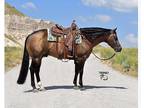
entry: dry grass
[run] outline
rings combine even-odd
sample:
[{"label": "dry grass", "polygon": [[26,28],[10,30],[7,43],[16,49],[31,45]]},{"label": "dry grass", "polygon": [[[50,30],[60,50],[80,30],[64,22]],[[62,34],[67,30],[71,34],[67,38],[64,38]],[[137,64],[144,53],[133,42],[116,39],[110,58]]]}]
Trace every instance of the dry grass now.
[{"label": "dry grass", "polygon": [[11,69],[16,66],[16,65],[21,63],[23,49],[19,47],[5,47],[5,72],[9,71]]}]

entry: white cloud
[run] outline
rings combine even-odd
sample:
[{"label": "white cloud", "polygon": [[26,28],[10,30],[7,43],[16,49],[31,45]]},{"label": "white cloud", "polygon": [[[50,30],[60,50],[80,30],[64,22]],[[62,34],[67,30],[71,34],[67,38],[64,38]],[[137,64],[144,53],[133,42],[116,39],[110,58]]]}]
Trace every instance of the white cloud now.
[{"label": "white cloud", "polygon": [[105,7],[110,8],[116,11],[123,12],[128,12],[133,10],[137,8],[138,6],[138,0],[129,0],[131,1],[127,0],[81,0],[83,4],[87,6],[98,7]]},{"label": "white cloud", "polygon": [[78,19],[79,20],[83,22],[94,22],[97,21],[95,22],[99,21],[103,23],[105,23],[110,22],[112,18],[108,15],[100,14],[98,14],[94,16],[79,16]]},{"label": "white cloud", "polygon": [[102,6],[106,5],[106,1],[104,0],[80,0],[85,4],[83,5],[90,6]]},{"label": "white cloud", "polygon": [[110,21],[111,19],[111,17],[107,15],[101,15],[103,14],[99,15],[96,15],[96,16],[100,21],[105,23]]},{"label": "white cloud", "polygon": [[138,45],[138,38],[135,34],[132,33],[128,34],[125,38],[123,44],[124,42],[124,46],[129,47],[137,47]]},{"label": "white cloud", "polygon": [[138,25],[138,21],[131,21],[130,23],[134,25]]},{"label": "white cloud", "polygon": [[134,44],[137,43],[137,38],[134,34],[130,33],[132,34],[128,34],[126,37],[126,40],[129,41],[129,42]]},{"label": "white cloud", "polygon": [[37,9],[36,5],[35,4],[31,2],[28,2],[24,4],[23,3],[22,8],[29,9]]},{"label": "white cloud", "polygon": [[88,22],[88,18],[87,18],[83,16],[78,16],[77,19],[80,20],[80,21],[86,23],[84,22]]}]

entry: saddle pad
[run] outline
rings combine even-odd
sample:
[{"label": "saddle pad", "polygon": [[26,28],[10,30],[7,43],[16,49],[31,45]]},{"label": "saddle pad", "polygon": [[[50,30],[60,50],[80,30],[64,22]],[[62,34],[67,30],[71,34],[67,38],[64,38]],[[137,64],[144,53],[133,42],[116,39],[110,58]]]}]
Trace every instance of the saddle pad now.
[{"label": "saddle pad", "polygon": [[81,35],[77,35],[75,38],[75,44],[81,44],[82,43],[82,39]]},{"label": "saddle pad", "polygon": [[48,27],[47,32],[48,32],[48,36],[47,40],[50,41],[56,41],[56,37],[51,34],[51,31]]}]

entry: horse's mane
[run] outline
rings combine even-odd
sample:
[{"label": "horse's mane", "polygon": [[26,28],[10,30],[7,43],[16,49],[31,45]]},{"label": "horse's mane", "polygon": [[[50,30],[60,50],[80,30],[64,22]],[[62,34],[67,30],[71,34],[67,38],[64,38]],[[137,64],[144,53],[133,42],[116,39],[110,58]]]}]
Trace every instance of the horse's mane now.
[{"label": "horse's mane", "polygon": [[95,37],[100,36],[106,33],[110,33],[111,29],[102,28],[98,27],[87,27],[85,28],[80,28],[80,32],[87,37]]}]

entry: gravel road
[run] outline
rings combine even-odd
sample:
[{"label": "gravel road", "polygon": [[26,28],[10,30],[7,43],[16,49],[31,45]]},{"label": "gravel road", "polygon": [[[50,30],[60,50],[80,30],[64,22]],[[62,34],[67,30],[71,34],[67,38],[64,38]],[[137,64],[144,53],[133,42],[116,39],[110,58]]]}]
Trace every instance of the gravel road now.
[{"label": "gravel road", "polygon": [[[83,81],[84,84],[86,89],[82,91],[73,89],[73,85],[72,83],[74,75],[74,66],[73,61],[66,62],[66,63],[56,59],[57,58],[50,57],[44,58],[42,62],[41,70],[40,74],[43,85],[46,89],[46,91],[36,92],[38,93],[34,93],[30,90],[32,89],[30,85],[30,71],[29,73],[26,81],[24,85],[18,85],[16,82],[19,74],[20,66],[20,65],[14,68],[9,72],[8,71],[5,75],[5,108],[138,108],[138,98],[137,94],[138,90],[138,82],[136,78],[133,78],[122,74],[102,63],[91,55],[87,61],[85,65]],[[109,79],[105,81],[100,79],[100,76],[99,71],[108,71],[109,73],[108,75]]]}]

